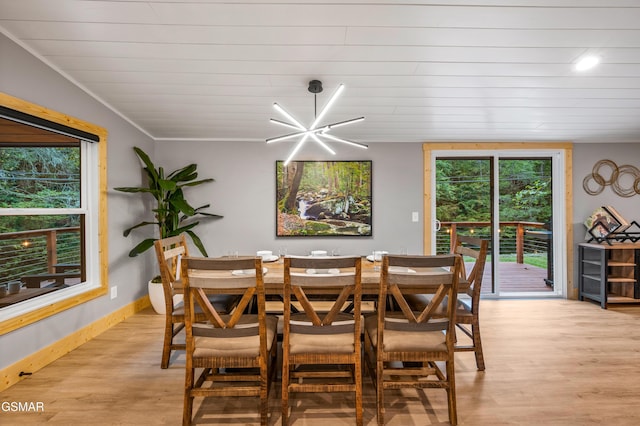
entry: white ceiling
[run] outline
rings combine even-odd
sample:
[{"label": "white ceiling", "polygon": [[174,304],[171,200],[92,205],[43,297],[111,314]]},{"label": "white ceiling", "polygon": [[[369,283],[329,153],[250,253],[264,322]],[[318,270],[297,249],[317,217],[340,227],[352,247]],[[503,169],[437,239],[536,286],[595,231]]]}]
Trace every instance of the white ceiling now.
[{"label": "white ceiling", "polygon": [[[406,0],[401,2],[368,0],[333,1],[283,0],[273,1],[125,0],[0,0],[0,30],[156,139],[261,140],[291,132],[268,122],[270,118],[283,119],[271,106],[276,101],[306,125],[314,118],[314,96],[306,90],[310,79],[322,80],[325,90],[316,97],[319,110],[341,82],[347,87],[325,121],[330,122],[365,116],[366,121],[334,130],[335,135],[361,142],[506,141],[640,142],[640,0],[456,0],[433,2]],[[600,55],[603,62],[596,68],[581,74],[573,70],[574,61],[588,53]]]}]

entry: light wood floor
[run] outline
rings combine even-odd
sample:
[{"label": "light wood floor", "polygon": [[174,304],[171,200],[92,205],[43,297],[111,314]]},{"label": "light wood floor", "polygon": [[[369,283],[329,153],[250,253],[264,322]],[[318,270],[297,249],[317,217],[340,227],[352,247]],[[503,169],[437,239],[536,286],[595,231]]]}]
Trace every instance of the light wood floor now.
[{"label": "light wood floor", "polygon": [[[460,424],[473,426],[524,425],[640,425],[640,307],[626,307],[604,310],[592,303],[560,300],[482,300],[481,312],[487,371],[477,373],[472,353],[456,354],[457,401]],[[159,368],[163,319],[149,310],[134,316],[0,394],[0,401],[43,402],[43,413],[11,413],[0,409],[0,424],[123,425],[177,425],[181,423],[184,355],[175,356],[168,371]],[[444,391],[434,390],[410,390],[387,393],[387,425],[429,425],[448,424]],[[297,395],[292,414],[292,425],[351,425],[355,422],[351,398],[345,395]],[[257,407],[252,399],[234,398],[196,402],[197,422],[201,424],[223,424],[240,425],[255,424]],[[369,377],[365,377],[365,424],[375,425],[375,398]],[[278,385],[271,392],[271,425],[280,424]]]}]

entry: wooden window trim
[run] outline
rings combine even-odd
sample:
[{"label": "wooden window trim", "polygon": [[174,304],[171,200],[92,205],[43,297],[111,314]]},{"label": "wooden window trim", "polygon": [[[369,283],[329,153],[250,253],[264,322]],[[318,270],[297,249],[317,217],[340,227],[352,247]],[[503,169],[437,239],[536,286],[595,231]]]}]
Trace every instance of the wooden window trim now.
[{"label": "wooden window trim", "polygon": [[432,241],[430,226],[433,220],[431,213],[432,194],[430,192],[431,185],[432,159],[433,151],[472,151],[476,150],[500,152],[510,150],[562,150],[564,154],[565,196],[565,205],[566,209],[564,237],[566,238],[567,283],[565,296],[570,299],[577,299],[577,288],[573,287],[573,219],[572,202],[573,198],[572,179],[572,154],[573,144],[569,142],[433,142],[423,143],[423,211],[424,225],[423,229],[424,253],[430,253]]},{"label": "wooden window trim", "polygon": [[99,136],[98,147],[98,174],[99,178],[98,211],[99,216],[98,221],[99,272],[100,280],[99,287],[88,290],[82,293],[0,322],[0,335],[5,334],[91,300],[106,295],[108,291],[108,267],[107,212],[107,133],[106,129],[61,113],[14,97],[4,93],[0,92],[0,106],[5,107],[46,120]]}]

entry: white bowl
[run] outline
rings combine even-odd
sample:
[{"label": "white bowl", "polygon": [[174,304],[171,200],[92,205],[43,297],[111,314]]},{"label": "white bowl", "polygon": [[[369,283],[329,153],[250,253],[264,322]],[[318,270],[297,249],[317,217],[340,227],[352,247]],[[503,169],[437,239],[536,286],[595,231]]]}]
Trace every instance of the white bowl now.
[{"label": "white bowl", "polygon": [[311,256],[316,257],[328,256],[327,255],[327,251],[325,250],[315,250],[311,251]]}]

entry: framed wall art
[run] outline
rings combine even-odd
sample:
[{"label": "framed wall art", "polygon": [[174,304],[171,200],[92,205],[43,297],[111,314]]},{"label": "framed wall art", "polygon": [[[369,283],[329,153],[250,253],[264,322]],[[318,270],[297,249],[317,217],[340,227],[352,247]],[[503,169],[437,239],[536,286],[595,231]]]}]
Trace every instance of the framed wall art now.
[{"label": "framed wall art", "polygon": [[294,237],[309,236],[320,237],[347,236],[351,237],[372,236],[372,161],[292,161],[286,167],[283,161],[276,161],[276,237]]}]

